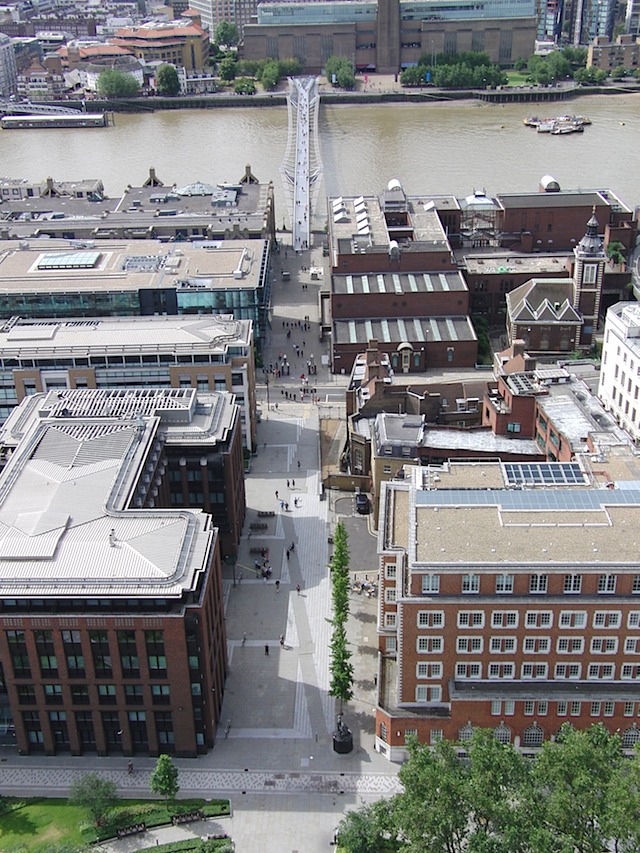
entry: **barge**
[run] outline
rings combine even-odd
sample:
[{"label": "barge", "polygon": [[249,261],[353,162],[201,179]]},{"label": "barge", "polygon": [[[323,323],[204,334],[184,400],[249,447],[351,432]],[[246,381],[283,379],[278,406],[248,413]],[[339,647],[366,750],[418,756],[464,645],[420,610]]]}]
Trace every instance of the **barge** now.
[{"label": "barge", "polygon": [[79,112],[75,114],[41,114],[19,115],[5,115],[0,120],[0,127],[5,129],[65,128],[107,127],[108,123],[108,113],[89,113]]}]

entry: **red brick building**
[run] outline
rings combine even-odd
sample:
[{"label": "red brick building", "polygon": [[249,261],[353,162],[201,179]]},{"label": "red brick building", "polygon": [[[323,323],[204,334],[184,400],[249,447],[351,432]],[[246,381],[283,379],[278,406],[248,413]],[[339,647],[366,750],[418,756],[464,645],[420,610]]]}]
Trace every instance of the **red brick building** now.
[{"label": "red brick building", "polygon": [[634,532],[640,493],[632,488],[604,488],[604,476],[636,477],[640,472],[631,452],[624,460],[608,459],[599,472],[585,464],[511,463],[454,463],[439,469],[406,468],[404,479],[384,484],[381,502],[381,519],[378,702],[376,713],[376,748],[394,762],[405,759],[407,737],[415,734],[421,743],[433,743],[442,738],[466,741],[475,727],[493,728],[497,738],[533,753],[567,721],[581,728],[600,721],[611,731],[620,730],[625,750],[640,741],[640,599],[640,578]]},{"label": "red brick building", "polygon": [[[119,391],[65,390],[28,398],[6,423],[1,440],[5,452],[13,450],[1,476],[0,518],[4,534],[0,546],[0,654],[3,717],[12,721],[19,753],[119,754],[123,755],[171,753],[184,757],[193,757],[213,747],[223,698],[227,664],[219,536],[209,513],[181,507],[183,480],[194,493],[218,466],[216,444],[228,444],[229,459],[241,459],[237,408],[228,394],[199,394],[195,389],[132,389]],[[175,452],[185,431],[190,435],[174,467]],[[237,499],[228,490],[224,498],[234,507]],[[190,464],[198,443],[197,469]]]}]

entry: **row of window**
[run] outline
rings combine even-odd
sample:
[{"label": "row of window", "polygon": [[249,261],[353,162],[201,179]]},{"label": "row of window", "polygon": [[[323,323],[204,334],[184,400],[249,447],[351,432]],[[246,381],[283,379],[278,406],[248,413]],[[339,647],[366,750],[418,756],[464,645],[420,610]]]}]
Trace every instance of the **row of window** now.
[{"label": "row of window", "polygon": [[[581,680],[585,671],[587,680],[614,680],[616,676],[616,665],[612,663],[587,663],[583,669],[583,663],[555,663],[552,678],[556,680]],[[486,669],[486,674],[489,679],[516,679],[516,664],[512,662],[490,662]],[[549,664],[542,662],[529,662],[520,664],[520,679],[541,679],[545,680],[549,678]],[[483,664],[479,662],[457,662],[455,668],[455,679],[483,679]],[[620,663],[619,678],[623,680],[640,680],[640,664],[630,663]],[[416,664],[417,678],[442,678],[442,664],[439,664],[440,675],[420,673],[432,673],[437,665],[424,662]]]},{"label": "row of window", "polygon": [[[56,683],[41,685],[46,705],[64,704],[64,695],[62,685]],[[86,684],[74,684],[69,687],[71,704],[78,705],[91,704],[90,686]],[[142,684],[127,684],[123,686],[126,704],[144,704],[144,690]],[[170,684],[154,684],[149,686],[153,704],[170,704]],[[101,684],[96,686],[99,704],[117,704],[116,684]],[[37,704],[36,686],[32,685],[17,685],[19,704]]]},{"label": "row of window", "polygon": [[[619,576],[612,574],[599,574],[597,578],[597,585],[589,592],[596,592],[600,594],[615,594]],[[562,590],[564,594],[580,594],[583,590],[583,575],[575,573],[564,574]],[[461,583],[461,593],[466,594],[479,594],[481,585],[481,575],[477,573],[462,574]],[[528,590],[530,594],[544,594],[548,592],[549,575],[536,573],[529,576]],[[515,575],[511,574],[500,574],[495,577],[495,594],[510,594],[514,593]],[[434,574],[422,575],[422,595],[432,595],[440,592],[440,575]],[[632,593],[640,595],[640,574],[632,576]],[[483,593],[488,593],[484,588]]]},{"label": "row of window", "polygon": [[[521,650],[525,654],[549,654],[553,646],[551,637],[531,637],[522,638]],[[558,654],[583,654],[585,647],[584,637],[557,637],[554,648]],[[589,653],[608,655],[617,653],[619,645],[619,637],[592,637],[589,646]],[[481,654],[484,650],[485,638],[481,636],[458,636],[456,640],[456,653]],[[518,638],[506,636],[493,636],[488,639],[490,653],[508,654],[518,652]],[[444,647],[444,639],[440,637],[417,637],[417,652],[442,652]],[[627,637],[624,641],[624,653],[629,654],[640,654],[640,637]]]},{"label": "row of window", "polygon": [[[524,612],[524,627],[533,629],[552,628],[554,623],[554,611],[533,610]],[[586,610],[563,610],[558,615],[558,628],[587,628],[588,614]],[[457,628],[484,628],[487,614],[482,610],[458,610],[457,615]],[[596,629],[611,628],[620,628],[622,624],[622,611],[601,611],[593,612],[592,627]],[[491,611],[490,623],[492,628],[518,628],[520,616],[518,611]],[[417,627],[445,628],[445,611],[421,610],[417,612]],[[629,611],[627,618],[627,628],[640,628],[640,611]]]},{"label": "row of window", "polygon": [[[544,741],[544,730],[535,723],[522,731],[520,743],[521,747],[540,748]],[[622,732],[622,749],[633,749],[640,740],[640,730],[635,725]],[[497,740],[504,744],[511,743],[513,737],[511,728],[502,723],[494,729],[494,734]],[[473,726],[467,725],[458,732],[458,740],[463,743],[470,741],[473,735]],[[431,729],[429,733],[429,744],[434,745],[443,739],[444,733],[442,729]],[[417,736],[417,729],[409,728],[404,730],[405,743],[409,742],[413,737]],[[379,728],[379,736],[383,741],[387,741],[388,733],[386,725],[382,722]],[[577,710],[572,712],[572,716],[577,716],[581,714],[580,702],[570,703],[571,707],[578,706]],[[558,716],[566,716],[566,710],[563,714],[558,711]],[[593,716],[600,716],[600,712],[591,714]],[[562,704],[567,705],[567,703],[558,703],[559,707]],[[602,703],[591,703],[596,706]]]}]

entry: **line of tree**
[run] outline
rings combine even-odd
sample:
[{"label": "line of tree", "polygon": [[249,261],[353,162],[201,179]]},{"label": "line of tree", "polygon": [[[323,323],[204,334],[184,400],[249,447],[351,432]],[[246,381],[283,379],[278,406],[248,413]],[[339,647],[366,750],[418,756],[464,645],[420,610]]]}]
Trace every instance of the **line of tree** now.
[{"label": "line of tree", "polygon": [[253,82],[258,81],[267,92],[276,88],[281,79],[290,76],[296,76],[300,74],[302,66],[299,60],[293,58],[281,60],[266,59],[257,61],[247,60],[238,60],[234,51],[224,54],[218,63],[218,74],[222,80],[229,83],[238,78],[250,78]]},{"label": "line of tree", "polygon": [[422,853],[602,853],[610,850],[619,853],[632,853],[640,849],[640,754],[628,760],[622,753],[620,734],[611,734],[601,723],[579,732],[566,722],[553,741],[546,741],[534,760],[522,756],[510,743],[501,743],[493,730],[476,729],[470,740],[462,744],[443,740],[430,747],[411,741],[409,759],[399,770],[404,792],[348,813],[338,827],[339,847],[347,853]]},{"label": "line of tree", "polygon": [[336,526],[334,533],[334,551],[331,561],[332,603],[333,610],[332,625],[332,634],[330,644],[331,659],[330,666],[330,695],[340,701],[340,715],[343,710],[343,704],[351,699],[353,695],[354,670],[346,636],[346,623],[349,612],[349,563],[348,534],[344,524],[341,520]]},{"label": "line of tree", "polygon": [[439,88],[488,88],[506,84],[508,79],[505,73],[496,65],[492,63],[488,55],[482,52],[467,52],[458,54],[421,55],[417,65],[409,67],[402,72],[400,79],[401,85],[405,87],[420,87],[429,84]]},{"label": "line of tree", "polygon": [[98,78],[97,85],[98,94],[102,97],[107,99],[133,97],[139,94],[140,85],[137,80],[132,74],[115,69],[105,69],[100,74]]}]

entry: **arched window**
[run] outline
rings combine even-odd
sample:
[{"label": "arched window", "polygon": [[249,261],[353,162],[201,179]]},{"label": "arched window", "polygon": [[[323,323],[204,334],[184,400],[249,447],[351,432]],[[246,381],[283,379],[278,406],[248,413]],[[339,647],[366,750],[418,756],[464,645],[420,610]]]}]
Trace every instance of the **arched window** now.
[{"label": "arched window", "polygon": [[470,741],[473,735],[474,730],[472,725],[469,723],[461,728],[459,732],[459,742],[466,742]]},{"label": "arched window", "polygon": [[524,730],[522,737],[522,745],[529,747],[539,747],[543,744],[544,737],[542,729],[536,724],[533,725]]},{"label": "arched window", "polygon": [[640,730],[634,724],[634,726],[624,731],[622,738],[622,747],[625,749],[629,749],[633,748],[636,743],[640,740]]},{"label": "arched window", "polygon": [[509,744],[511,741],[511,729],[502,722],[494,730],[494,734],[496,738],[500,743],[505,744]]}]

